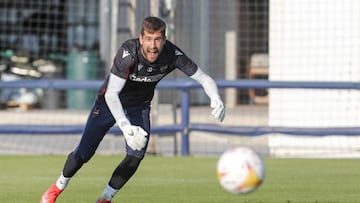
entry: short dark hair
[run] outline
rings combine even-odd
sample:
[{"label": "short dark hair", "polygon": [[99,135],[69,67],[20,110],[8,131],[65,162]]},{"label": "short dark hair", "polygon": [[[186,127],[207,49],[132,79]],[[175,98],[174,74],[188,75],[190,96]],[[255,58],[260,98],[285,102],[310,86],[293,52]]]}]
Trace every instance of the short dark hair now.
[{"label": "short dark hair", "polygon": [[164,21],[157,17],[149,16],[150,17],[146,17],[143,21],[141,31],[141,35],[145,35],[144,34],[145,31],[151,33],[151,34],[155,32],[161,32],[162,36],[165,37],[166,28],[166,24]]}]

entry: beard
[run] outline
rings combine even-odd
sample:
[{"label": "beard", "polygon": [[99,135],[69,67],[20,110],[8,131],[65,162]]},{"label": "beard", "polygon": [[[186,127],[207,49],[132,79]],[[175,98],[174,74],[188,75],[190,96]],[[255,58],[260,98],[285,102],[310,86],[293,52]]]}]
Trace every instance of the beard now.
[{"label": "beard", "polygon": [[160,50],[157,48],[149,48],[145,50],[142,46],[141,50],[142,48],[142,53],[144,57],[147,61],[151,62],[151,63],[156,61],[160,53]]}]

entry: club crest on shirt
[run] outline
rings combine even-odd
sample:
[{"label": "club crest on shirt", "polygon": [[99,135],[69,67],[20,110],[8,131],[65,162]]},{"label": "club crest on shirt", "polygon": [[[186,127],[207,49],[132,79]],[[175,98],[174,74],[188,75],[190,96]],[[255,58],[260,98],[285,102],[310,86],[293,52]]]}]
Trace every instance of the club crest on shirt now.
[{"label": "club crest on shirt", "polygon": [[147,70],[147,72],[151,73],[153,70],[153,68],[152,67],[148,67]]}]

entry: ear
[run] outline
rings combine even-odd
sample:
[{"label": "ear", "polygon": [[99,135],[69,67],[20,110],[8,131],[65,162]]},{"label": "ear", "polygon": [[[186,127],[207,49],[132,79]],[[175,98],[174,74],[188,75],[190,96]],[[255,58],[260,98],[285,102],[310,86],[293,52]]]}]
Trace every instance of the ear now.
[{"label": "ear", "polygon": [[139,36],[139,40],[141,46],[143,43],[143,39],[141,34]]},{"label": "ear", "polygon": [[163,38],[162,44],[165,45],[166,43],[166,41],[167,39],[165,35]]}]

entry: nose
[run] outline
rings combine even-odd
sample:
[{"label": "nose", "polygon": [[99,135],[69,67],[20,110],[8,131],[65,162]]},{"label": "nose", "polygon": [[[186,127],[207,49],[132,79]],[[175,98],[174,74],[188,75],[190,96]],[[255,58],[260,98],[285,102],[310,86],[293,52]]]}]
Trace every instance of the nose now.
[{"label": "nose", "polygon": [[156,40],[152,40],[151,43],[151,48],[155,48],[156,46]]}]

